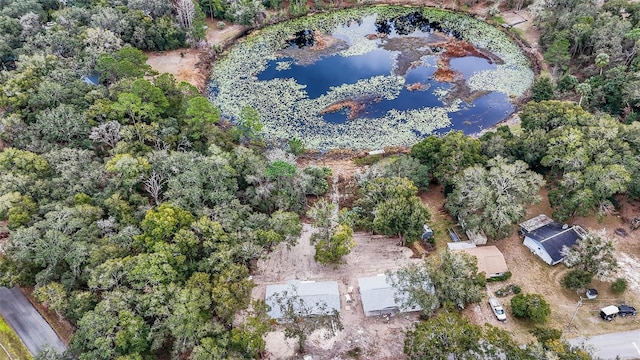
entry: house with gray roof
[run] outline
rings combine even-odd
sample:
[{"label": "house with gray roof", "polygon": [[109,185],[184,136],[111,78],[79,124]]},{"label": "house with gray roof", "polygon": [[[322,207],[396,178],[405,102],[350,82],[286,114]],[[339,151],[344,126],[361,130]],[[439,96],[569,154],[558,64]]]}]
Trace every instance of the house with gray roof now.
[{"label": "house with gray roof", "polygon": [[571,248],[577,241],[586,237],[586,231],[581,227],[576,225],[572,226],[565,224],[561,224],[554,221],[545,215],[540,215],[521,224],[519,232],[524,236],[523,244],[546,263],[550,265],[556,265],[564,259],[562,252],[563,248]]},{"label": "house with gray roof", "polygon": [[272,309],[267,314],[274,319],[280,319],[284,317],[273,295],[278,294],[289,296],[296,296],[304,302],[304,309],[295,309],[305,316],[323,315],[337,310],[339,313],[341,306],[337,281],[327,281],[323,282],[291,280],[284,284],[280,284],[268,285],[266,288],[265,301]]},{"label": "house with gray roof", "polygon": [[392,286],[386,274],[379,274],[374,276],[358,278],[358,283],[360,292],[360,296],[365,316],[390,315],[394,315],[398,313],[417,311],[423,310],[420,306],[416,305],[412,307],[403,307],[408,297],[408,293],[402,293]]}]

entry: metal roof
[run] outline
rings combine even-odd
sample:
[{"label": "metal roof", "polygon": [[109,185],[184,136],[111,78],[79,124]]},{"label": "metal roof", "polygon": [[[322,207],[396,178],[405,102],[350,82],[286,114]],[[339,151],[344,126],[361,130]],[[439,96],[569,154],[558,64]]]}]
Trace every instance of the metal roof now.
[{"label": "metal roof", "polygon": [[495,246],[480,246],[478,247],[452,250],[456,252],[464,252],[477,258],[478,272],[483,272],[488,276],[491,274],[497,274],[507,272],[508,268],[504,257],[500,250]]},{"label": "metal roof", "polygon": [[375,276],[358,278],[358,282],[360,291],[362,305],[365,313],[386,310],[396,310],[400,312],[413,311],[418,311],[423,309],[417,305],[412,308],[404,308],[403,303],[408,299],[408,294],[400,292],[391,285],[388,278],[385,274],[380,274]]},{"label": "metal roof", "polygon": [[322,313],[319,305],[326,304],[326,312],[335,310],[340,311],[340,297],[338,287],[338,283],[335,281],[317,282],[313,281],[305,281],[291,280],[284,284],[280,284],[268,285],[266,288],[265,301],[272,309],[267,314],[274,319],[281,319],[283,315],[278,305],[274,300],[273,295],[277,293],[281,294],[286,291],[287,293],[292,295],[297,294],[298,297],[303,300],[305,306],[310,308],[309,315],[321,315]]},{"label": "metal roof", "polygon": [[527,232],[531,232],[535,230],[548,224],[553,222],[553,220],[546,215],[542,214],[539,215],[520,224],[520,226],[523,230]]},{"label": "metal roof", "polygon": [[541,244],[552,259],[554,263],[563,259],[562,250],[565,246],[570,248],[580,239],[582,239],[586,233],[581,227],[577,226],[569,227],[564,224],[552,222],[526,234],[526,236],[538,241]]}]

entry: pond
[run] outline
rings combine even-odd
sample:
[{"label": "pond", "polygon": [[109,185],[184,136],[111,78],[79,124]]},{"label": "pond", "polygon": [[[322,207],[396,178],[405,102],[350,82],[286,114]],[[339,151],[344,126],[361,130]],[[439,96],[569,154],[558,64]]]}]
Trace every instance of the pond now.
[{"label": "pond", "polygon": [[384,6],[380,7],[353,9],[315,15],[270,26],[245,38],[233,47],[229,53],[213,67],[210,86],[210,100],[220,108],[223,115],[237,121],[243,107],[252,107],[260,112],[264,136],[269,139],[301,139],[307,148],[320,149],[344,148],[377,149],[387,146],[410,146],[431,134],[457,130],[474,133],[502,121],[514,111],[513,102],[530,87],[534,75],[523,52],[501,31],[470,16],[436,9]]}]

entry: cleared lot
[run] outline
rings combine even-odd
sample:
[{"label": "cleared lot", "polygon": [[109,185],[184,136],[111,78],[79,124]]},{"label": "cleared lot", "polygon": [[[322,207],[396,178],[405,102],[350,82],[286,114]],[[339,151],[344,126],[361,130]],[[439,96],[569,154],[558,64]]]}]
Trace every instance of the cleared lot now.
[{"label": "cleared lot", "polygon": [[[403,333],[417,321],[417,314],[407,315],[403,314],[389,319],[382,317],[365,317],[360,300],[357,278],[374,275],[397,269],[408,263],[421,261],[412,257],[413,253],[410,249],[400,246],[397,239],[361,233],[354,234],[357,245],[353,251],[344,258],[345,262],[338,268],[317,264],[313,258],[315,249],[308,242],[314,228],[305,224],[301,238],[295,247],[288,249],[284,246],[279,247],[265,259],[258,262],[258,270],[254,273],[253,278],[257,285],[252,294],[253,299],[264,299],[266,285],[285,282],[292,279],[303,280],[334,280],[338,282],[341,296],[341,318],[344,328],[335,338],[325,340],[320,332],[315,333],[308,342],[307,352],[322,359],[345,358],[347,351],[358,352],[362,358],[377,359],[394,359],[403,358]],[[293,356],[295,349],[293,341],[285,341],[282,330],[270,333],[267,337],[267,359],[281,359]],[[353,290],[353,302],[347,304],[344,296],[351,286]]]}]

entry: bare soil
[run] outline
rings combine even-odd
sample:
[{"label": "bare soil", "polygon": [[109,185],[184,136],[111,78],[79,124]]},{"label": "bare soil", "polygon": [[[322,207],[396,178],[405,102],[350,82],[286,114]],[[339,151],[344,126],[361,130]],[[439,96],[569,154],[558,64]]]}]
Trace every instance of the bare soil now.
[{"label": "bare soil", "polygon": [[198,48],[179,49],[175,50],[159,52],[147,52],[148,59],[147,64],[160,73],[168,73],[173,74],[177,81],[185,81],[195,86],[201,93],[206,87],[210,68],[213,61],[214,50],[220,50],[226,47],[245,32],[247,28],[245,26],[227,23],[224,27],[218,27],[218,20],[207,19],[208,28],[206,34],[206,44]]},{"label": "bare soil", "polygon": [[[306,350],[315,359],[344,359],[348,351],[360,351],[362,358],[373,359],[392,359],[403,358],[403,333],[418,321],[416,314],[396,316],[388,320],[382,317],[364,317],[356,278],[374,275],[397,269],[409,263],[421,261],[412,257],[413,253],[410,249],[400,246],[398,239],[364,233],[356,233],[354,237],[357,244],[353,251],[344,258],[344,263],[337,268],[317,264],[313,258],[315,250],[308,240],[315,229],[305,223],[302,236],[295,247],[288,249],[284,246],[279,246],[264,259],[258,261],[258,269],[253,276],[256,286],[251,294],[254,299],[264,299],[266,286],[270,284],[281,283],[294,279],[300,280],[337,281],[341,295],[348,293],[349,287],[353,288],[352,297],[354,302],[348,303],[342,298],[341,318],[344,328],[335,338],[325,340],[320,331],[313,334],[308,342]],[[293,341],[285,341],[281,328],[267,335],[266,359],[283,359],[296,357],[296,349]]]}]

